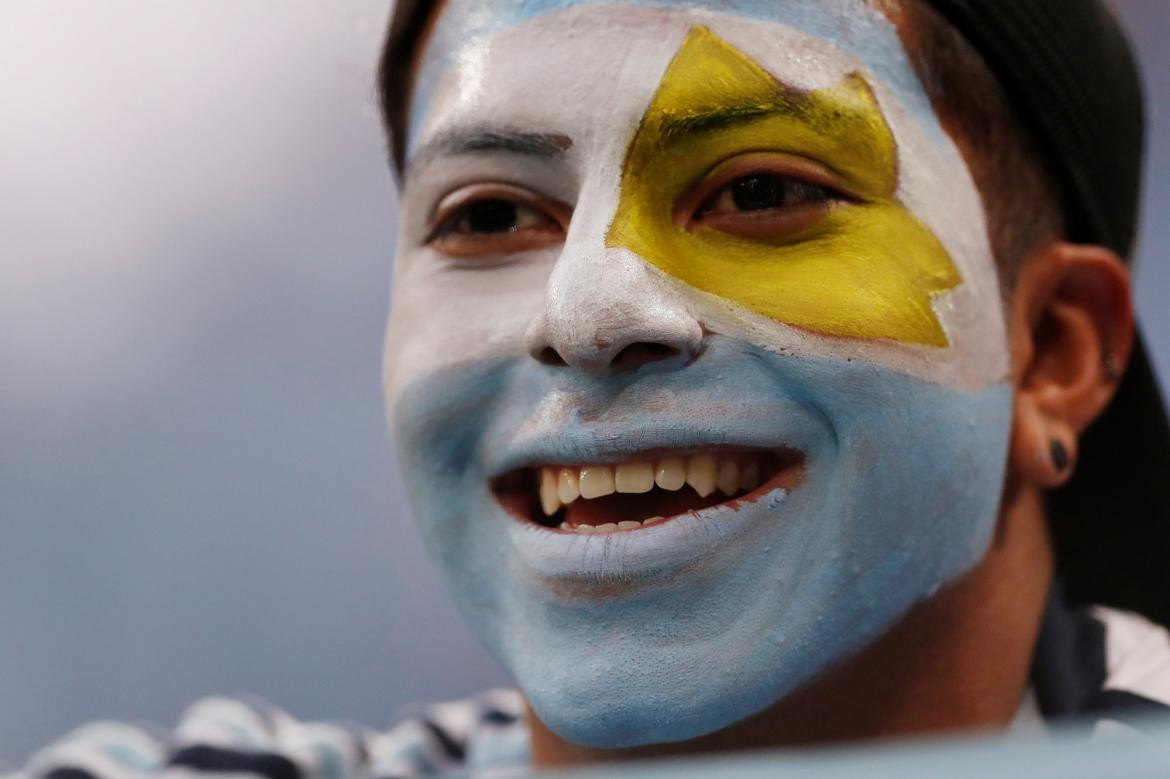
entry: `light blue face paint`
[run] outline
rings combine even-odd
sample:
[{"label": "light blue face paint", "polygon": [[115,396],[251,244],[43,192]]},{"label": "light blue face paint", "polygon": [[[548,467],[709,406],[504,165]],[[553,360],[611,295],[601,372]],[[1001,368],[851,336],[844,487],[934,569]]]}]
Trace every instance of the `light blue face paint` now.
[{"label": "light blue face paint", "polygon": [[[571,742],[598,747],[618,747],[683,740],[719,730],[770,705],[892,626],[909,608],[973,566],[986,550],[996,521],[1011,414],[1011,388],[997,384],[976,393],[952,389],[856,360],[778,356],[737,339],[711,335],[700,358],[681,369],[647,367],[625,376],[600,377],[540,364],[526,356],[460,364],[417,379],[403,389],[391,411],[406,482],[421,530],[466,617],[515,678],[541,720]],[[606,537],[575,537],[546,531],[507,515],[488,489],[489,478],[526,462],[570,463],[626,460],[635,448],[700,448],[722,443],[743,446],[790,446],[805,452],[806,478],[789,495],[779,490],[737,510],[721,508],[703,521],[685,517],[645,530]]]},{"label": "light blue face paint", "polygon": [[[502,122],[531,120],[526,89],[544,87],[537,119],[573,138],[579,179],[566,167],[549,167],[548,180],[587,182],[556,197],[575,204],[573,230],[549,278],[534,255],[490,270],[447,272],[423,243],[422,217],[414,219],[399,267],[400,331],[389,354],[391,406],[405,477],[423,535],[472,625],[515,677],[541,720],[569,741],[605,748],[674,741],[713,732],[772,704],[886,630],[909,609],[980,560],[996,521],[1011,413],[1011,395],[992,359],[956,362],[972,353],[961,345],[917,364],[899,363],[896,350],[869,343],[878,365],[837,351],[810,358],[808,349],[764,348],[773,332],[700,317],[701,302],[659,288],[652,275],[634,273],[585,238],[612,215],[607,177],[618,175],[609,153],[626,141],[642,109],[636,89],[606,102],[623,68],[650,83],[656,55],[608,57],[593,44],[580,50],[596,55],[586,69],[553,37],[560,69],[597,88],[586,102],[572,80],[551,82],[515,53],[530,28],[521,26],[493,52],[463,48],[486,35],[538,19],[544,36],[565,28],[573,7],[594,2],[450,0],[424,59],[412,120],[416,138],[438,79],[455,59],[465,80],[432,118]],[[627,533],[587,536],[551,532],[507,515],[489,490],[490,479],[521,465],[626,462],[647,449],[699,450],[722,444],[735,447],[796,447],[806,458],[806,475],[799,487]],[[963,185],[966,169],[938,124],[888,20],[857,0],[632,0],[610,19],[616,29],[628,23],[632,6],[659,6],[644,34],[654,36],[659,15],[681,29],[691,9],[748,17],[750,30],[791,31],[754,22],[765,19],[821,37],[864,62],[901,108],[897,115],[925,139],[905,181],[914,202],[927,209],[939,203],[937,183],[972,197],[945,200],[945,217],[982,228],[977,196]],[[698,359],[685,366],[659,362],[618,378],[541,365],[526,354],[523,335],[539,308],[564,310],[573,302],[569,326],[600,334],[604,317],[645,315],[648,329],[685,309],[709,331]],[[417,178],[404,196],[407,213],[427,214],[444,191],[473,179],[512,178],[504,162],[465,167],[461,158],[440,174]],[[1002,342],[989,307],[962,309],[953,297],[949,321]],[[959,230],[966,282],[995,273],[979,242]],[[622,45],[633,51],[648,40],[631,35]],[[635,278],[618,297],[606,286]],[[769,42],[779,61],[792,49]]]},{"label": "light blue face paint", "polygon": [[898,98],[938,147],[947,148],[949,144],[908,58],[895,28],[878,10],[859,0],[659,0],[627,0],[621,4],[607,0],[516,0],[509,2],[486,0],[449,0],[426,46],[412,94],[407,137],[407,153],[412,151],[431,102],[431,97],[443,73],[465,47],[495,32],[556,11],[583,6],[633,6],[711,10],[728,15],[784,24],[830,42],[861,60]]}]

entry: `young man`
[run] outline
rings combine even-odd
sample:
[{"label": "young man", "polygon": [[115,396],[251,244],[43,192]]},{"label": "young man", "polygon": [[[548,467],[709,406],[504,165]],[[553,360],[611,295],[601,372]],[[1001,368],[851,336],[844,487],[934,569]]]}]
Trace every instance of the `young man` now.
[{"label": "young man", "polygon": [[[1115,20],[1092,0],[552,1],[399,3],[380,76],[403,205],[386,363],[387,404],[420,528],[468,619],[517,680],[525,706],[507,693],[441,708],[388,734],[351,736],[215,699],[194,711],[176,743],[138,740],[139,764],[289,775],[319,769],[324,752],[346,770],[392,775],[517,764],[548,766],[677,753],[876,740],[1080,716],[1117,725],[1170,702],[1170,610],[1163,563],[1170,546],[1166,420],[1143,354],[1130,363],[1134,331],[1125,258],[1132,242],[1142,130],[1140,87]],[[41,755],[33,767],[124,771],[77,740]]]}]

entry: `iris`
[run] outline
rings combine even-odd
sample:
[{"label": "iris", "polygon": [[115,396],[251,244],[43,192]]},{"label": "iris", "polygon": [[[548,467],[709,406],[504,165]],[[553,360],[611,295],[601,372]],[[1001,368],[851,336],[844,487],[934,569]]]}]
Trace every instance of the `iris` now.
[{"label": "iris", "polygon": [[732,200],[736,208],[741,211],[756,211],[809,202],[824,202],[828,196],[823,188],[787,177],[769,174],[757,173],[736,180],[729,187]]},{"label": "iris", "polygon": [[490,199],[468,204],[465,214],[469,231],[475,233],[495,233],[512,231],[517,228],[518,218],[516,205],[507,201],[496,199]]}]

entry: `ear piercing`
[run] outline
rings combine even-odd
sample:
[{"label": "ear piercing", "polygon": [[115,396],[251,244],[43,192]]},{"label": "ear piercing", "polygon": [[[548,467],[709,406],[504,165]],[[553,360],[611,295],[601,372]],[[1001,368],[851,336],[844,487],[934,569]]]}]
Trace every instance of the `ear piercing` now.
[{"label": "ear piercing", "polygon": [[1115,383],[1121,378],[1121,372],[1117,363],[1117,360],[1113,353],[1108,351],[1103,355],[1102,364],[1103,369],[1106,379],[1111,383]]},{"label": "ear piercing", "polygon": [[1050,441],[1050,450],[1052,461],[1058,472],[1062,473],[1069,467],[1069,454],[1064,444],[1055,438]]}]

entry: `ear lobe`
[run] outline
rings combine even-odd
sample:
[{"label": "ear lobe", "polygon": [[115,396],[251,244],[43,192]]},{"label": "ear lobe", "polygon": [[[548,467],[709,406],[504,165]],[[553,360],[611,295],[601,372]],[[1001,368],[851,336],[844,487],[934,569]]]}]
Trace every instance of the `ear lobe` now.
[{"label": "ear lobe", "polygon": [[1116,382],[1130,354],[1134,325],[1128,272],[1117,256],[1104,248],[1056,242],[1042,248],[1026,260],[1013,289],[1010,326],[1015,397],[1014,422],[1011,444],[1011,467],[1015,474],[1045,490],[1058,486],[1070,477],[1075,467],[1078,435],[1104,410],[1116,390]]},{"label": "ear lobe", "polygon": [[1044,490],[1054,489],[1067,481],[1074,471],[1078,453],[1076,434],[1064,421],[1047,413],[1029,393],[1018,392],[1015,399],[1014,418],[1010,447],[1010,469],[1016,476]]}]

